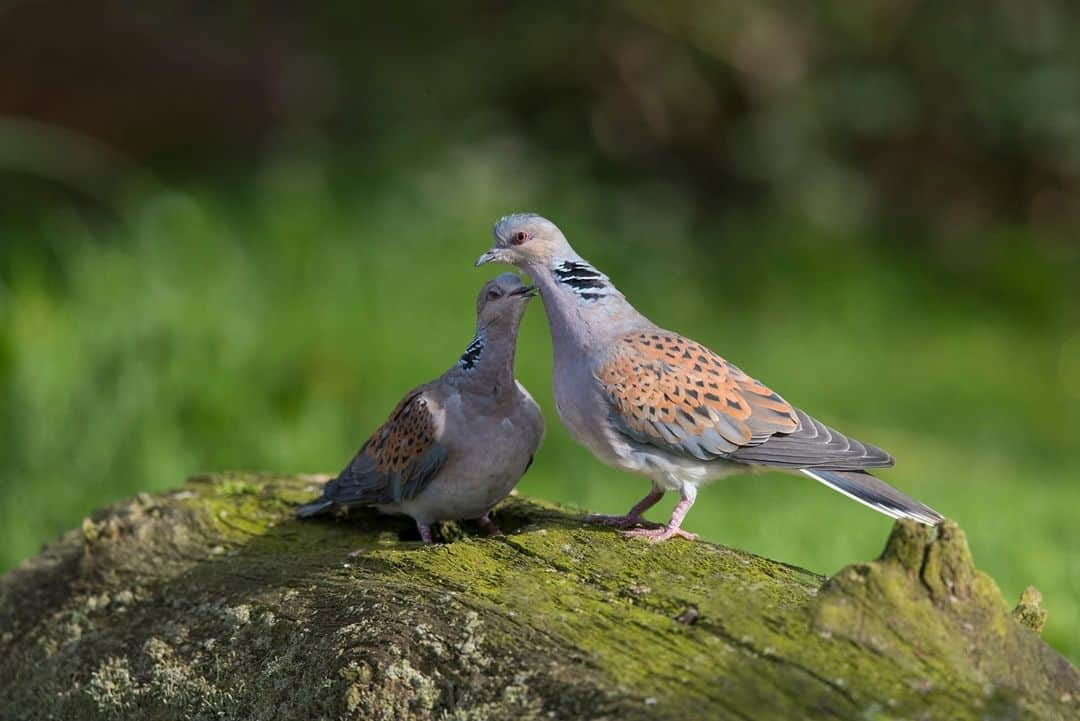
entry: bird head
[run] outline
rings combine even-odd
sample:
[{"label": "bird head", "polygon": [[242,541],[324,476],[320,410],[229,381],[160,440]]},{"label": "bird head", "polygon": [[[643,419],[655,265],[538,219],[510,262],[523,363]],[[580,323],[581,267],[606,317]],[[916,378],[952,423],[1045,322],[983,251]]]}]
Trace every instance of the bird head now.
[{"label": "bird head", "polygon": [[487,282],[482,288],[477,299],[478,327],[484,327],[507,322],[516,323],[520,321],[529,300],[537,295],[536,287],[524,283],[517,274],[506,272]]},{"label": "bird head", "polygon": [[524,269],[537,265],[551,266],[556,261],[576,256],[563,234],[555,224],[543,217],[532,213],[516,213],[502,218],[494,225],[495,245],[476,261],[477,266],[493,262],[515,265]]}]

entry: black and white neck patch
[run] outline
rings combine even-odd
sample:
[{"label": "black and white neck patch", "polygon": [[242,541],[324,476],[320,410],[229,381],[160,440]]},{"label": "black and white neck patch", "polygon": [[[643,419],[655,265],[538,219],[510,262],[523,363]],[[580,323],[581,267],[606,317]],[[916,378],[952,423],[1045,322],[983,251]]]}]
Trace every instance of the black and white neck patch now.
[{"label": "black and white neck patch", "polygon": [[554,268],[553,272],[555,277],[560,283],[569,287],[581,298],[588,301],[594,301],[606,296],[610,293],[611,287],[608,277],[584,261],[565,261]]},{"label": "black and white neck patch", "polygon": [[458,365],[465,370],[471,370],[476,364],[483,352],[485,347],[485,339],[482,332],[478,332],[459,360]]}]

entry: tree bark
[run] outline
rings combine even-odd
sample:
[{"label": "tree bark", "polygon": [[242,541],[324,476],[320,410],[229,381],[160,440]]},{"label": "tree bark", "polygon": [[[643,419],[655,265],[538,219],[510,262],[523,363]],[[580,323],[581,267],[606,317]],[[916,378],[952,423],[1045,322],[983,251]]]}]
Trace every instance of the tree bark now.
[{"label": "tree bark", "polygon": [[784,719],[1075,719],[1080,717],[1080,674],[1037,637],[1044,616],[1033,589],[1012,612],[991,579],[974,568],[963,532],[948,521],[934,534],[912,523],[897,522],[880,559],[847,567],[829,579],[789,565],[703,542],[651,544],[583,524],[580,515],[548,503],[512,496],[495,511],[506,537],[484,538],[471,524],[443,525],[450,543],[424,547],[409,522],[361,510],[344,517],[297,522],[292,509],[317,491],[316,478],[230,474],[194,478],[176,492],[145,496],[105,509],[0,580],[0,719]]}]

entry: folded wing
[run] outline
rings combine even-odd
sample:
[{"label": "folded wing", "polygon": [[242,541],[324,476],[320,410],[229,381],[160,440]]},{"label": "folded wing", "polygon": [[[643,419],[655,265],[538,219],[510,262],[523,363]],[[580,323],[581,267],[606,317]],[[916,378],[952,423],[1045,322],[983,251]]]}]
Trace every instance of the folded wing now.
[{"label": "folded wing", "polygon": [[597,375],[610,403],[611,417],[618,429],[634,440],[701,460],[723,459],[751,464],[796,468],[856,469],[890,466],[894,460],[882,449],[850,439],[788,404],[781,396],[700,344],[667,331],[635,332],[621,337],[611,357]]},{"label": "folded wing", "polygon": [[429,400],[420,388],[406,396],[399,404],[386,422],[372,435],[345,469],[325,489],[324,498],[339,504],[374,504],[398,502],[414,497],[445,463],[448,453],[446,447],[438,441],[436,425]]}]

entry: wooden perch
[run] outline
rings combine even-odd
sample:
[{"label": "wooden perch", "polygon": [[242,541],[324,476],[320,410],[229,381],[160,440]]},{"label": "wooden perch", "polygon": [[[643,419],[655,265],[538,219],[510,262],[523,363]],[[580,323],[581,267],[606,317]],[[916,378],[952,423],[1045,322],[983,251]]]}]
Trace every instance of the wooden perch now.
[{"label": "wooden perch", "polygon": [[554,505],[514,496],[495,511],[506,538],[478,537],[474,528],[444,527],[453,542],[426,548],[412,538],[412,523],[358,510],[345,519],[293,520],[293,506],[315,495],[314,479],[236,474],[197,478],[173,493],[145,496],[105,509],[0,581],[0,719],[680,719],[1080,719],[1080,674],[1036,635],[1044,616],[1033,589],[1011,610],[990,578],[974,568],[963,532],[947,521],[932,541],[929,530],[903,521],[896,525],[880,560],[848,566],[829,580],[792,566],[712,544],[676,541],[655,545],[582,524],[580,516]]}]

